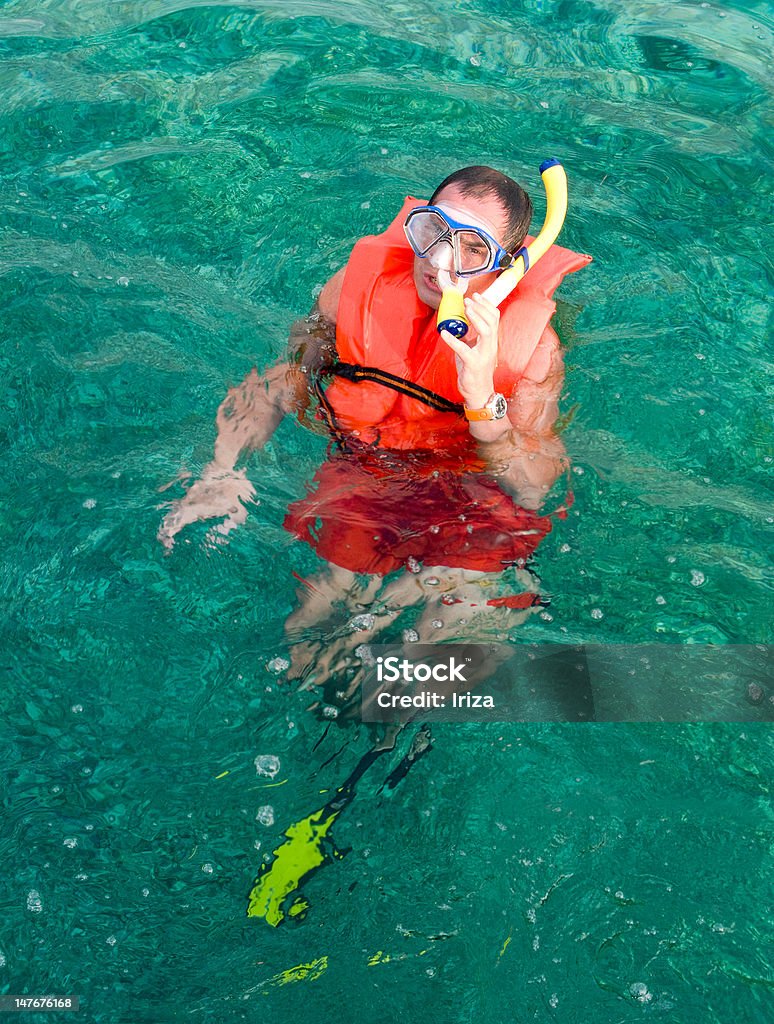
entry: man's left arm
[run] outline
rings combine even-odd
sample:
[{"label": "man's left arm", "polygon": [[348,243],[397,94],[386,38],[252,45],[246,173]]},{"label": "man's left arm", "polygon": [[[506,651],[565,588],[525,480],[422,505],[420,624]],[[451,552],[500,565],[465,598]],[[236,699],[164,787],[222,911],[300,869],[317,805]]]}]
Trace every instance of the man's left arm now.
[{"label": "man's left arm", "polygon": [[507,428],[497,440],[479,442],[480,451],[503,489],[513,496],[522,507],[535,510],[540,508],[557,479],[567,469],[568,461],[564,444],[555,430],[564,378],[564,365],[559,339],[549,327],[541,343],[544,377],[540,382],[531,378],[529,366],[508,405]]},{"label": "man's left arm", "polygon": [[[480,451],[503,488],[525,508],[539,509],[557,478],[567,467],[565,448],[555,430],[564,372],[560,346],[556,334],[549,328],[541,341],[539,358],[531,360],[514,396],[508,401],[508,416],[499,420],[470,421],[469,428],[472,437],[478,441]],[[441,335],[457,356],[458,385],[466,407],[473,409],[483,407],[494,390],[494,372],[496,367],[500,316],[497,307],[479,295],[473,295],[465,301],[467,315],[476,333],[472,345],[445,332]]]}]

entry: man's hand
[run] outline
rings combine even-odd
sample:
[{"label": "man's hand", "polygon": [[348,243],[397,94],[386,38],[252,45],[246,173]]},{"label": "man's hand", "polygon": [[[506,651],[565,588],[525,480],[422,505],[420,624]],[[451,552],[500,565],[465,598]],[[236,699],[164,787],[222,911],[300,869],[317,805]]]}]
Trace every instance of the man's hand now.
[{"label": "man's hand", "polygon": [[[446,331],[441,331],[441,337],[455,353],[458,378],[458,388],[468,409],[479,409],[486,405],[494,391],[494,372],[497,364],[500,315],[498,308],[481,294],[474,294],[465,299],[465,309],[472,329],[463,340],[456,338]],[[508,419],[490,420],[471,422],[469,428],[471,435],[479,441],[488,442],[499,439],[509,428]]]},{"label": "man's hand", "polygon": [[164,518],[156,536],[169,553],[172,549],[175,537],[183,528],[192,523],[213,518],[223,518],[223,521],[213,526],[209,536],[212,541],[217,541],[226,536],[234,529],[245,522],[248,513],[247,504],[257,504],[254,488],[243,470],[227,470],[211,462],[205,469],[201,478],[192,485],[182,499],[174,503]]},{"label": "man's hand", "polygon": [[494,389],[494,373],[497,361],[500,310],[482,295],[474,294],[465,299],[465,310],[473,330],[463,339],[458,339],[445,331],[441,332],[442,338],[455,353],[458,376],[458,387],[468,408],[479,408],[486,404]]},{"label": "man's hand", "polygon": [[247,504],[255,503],[255,491],[244,471],[234,468],[240,456],[263,446],[271,436],[285,414],[298,408],[299,374],[296,367],[283,362],[259,375],[255,369],[237,386],[230,389],[218,410],[214,460],[205,467],[201,479],[190,486],[184,498],[174,503],[161,524],[157,536],[168,552],[172,550],[175,537],[185,526],[200,520],[223,518],[208,534],[208,543],[218,543],[247,518]]}]

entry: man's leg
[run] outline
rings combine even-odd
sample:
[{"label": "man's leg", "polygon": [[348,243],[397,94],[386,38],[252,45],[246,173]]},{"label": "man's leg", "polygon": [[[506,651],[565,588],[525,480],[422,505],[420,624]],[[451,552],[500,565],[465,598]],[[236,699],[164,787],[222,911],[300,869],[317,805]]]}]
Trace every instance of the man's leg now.
[{"label": "man's leg", "polygon": [[321,685],[334,674],[344,672],[358,661],[353,653],[359,645],[370,642],[398,613],[391,607],[387,608],[377,599],[384,582],[382,577],[359,575],[329,563],[325,570],[308,580],[301,580],[301,586],[297,592],[299,603],[297,609],[286,619],[285,630],[290,646],[291,664],[288,679],[309,679],[309,685]]}]

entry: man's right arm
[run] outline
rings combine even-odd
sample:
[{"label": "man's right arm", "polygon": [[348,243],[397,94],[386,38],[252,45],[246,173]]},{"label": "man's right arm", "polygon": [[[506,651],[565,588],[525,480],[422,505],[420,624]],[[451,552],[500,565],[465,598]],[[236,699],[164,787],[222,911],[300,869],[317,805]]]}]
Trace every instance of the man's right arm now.
[{"label": "man's right arm", "polygon": [[323,369],[335,360],[335,322],[344,273],[343,269],[326,283],[310,315],[292,325],[289,338],[290,362],[279,363],[260,375],[254,367],[240,384],[230,389],[218,410],[216,418],[217,433],[213,460],[205,466],[199,480],[195,481],[181,500],[174,503],[161,524],[157,538],[170,550],[176,535],[187,525],[199,520],[226,517],[215,529],[221,534],[226,534],[246,520],[245,504],[253,500],[255,492],[244,471],[236,468],[240,459],[265,445],[287,413],[296,413],[305,409],[309,399],[308,375]]},{"label": "man's right arm", "polygon": [[325,370],[336,361],[335,324],[345,267],[324,285],[311,313],[291,326],[288,345],[290,361],[275,365],[260,376],[255,368],[240,384],[230,390],[218,410],[216,420],[218,432],[215,444],[214,464],[223,469],[233,470],[240,456],[263,447],[273,434],[286,414],[296,413],[306,408],[309,397],[308,375]]}]

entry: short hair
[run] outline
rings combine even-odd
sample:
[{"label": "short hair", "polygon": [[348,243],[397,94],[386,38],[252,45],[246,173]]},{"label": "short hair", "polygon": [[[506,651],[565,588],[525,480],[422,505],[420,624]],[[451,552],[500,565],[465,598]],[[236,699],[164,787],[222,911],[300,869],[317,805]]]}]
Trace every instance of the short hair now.
[{"label": "short hair", "polygon": [[475,165],[457,170],[444,179],[435,190],[430,200],[431,205],[435,203],[438,196],[447,186],[455,185],[463,195],[475,198],[495,197],[507,213],[508,219],[505,239],[497,239],[507,251],[513,253],[521,246],[529,228],[533,213],[533,206],[528,194],[516,181],[504,174],[488,166]]}]

